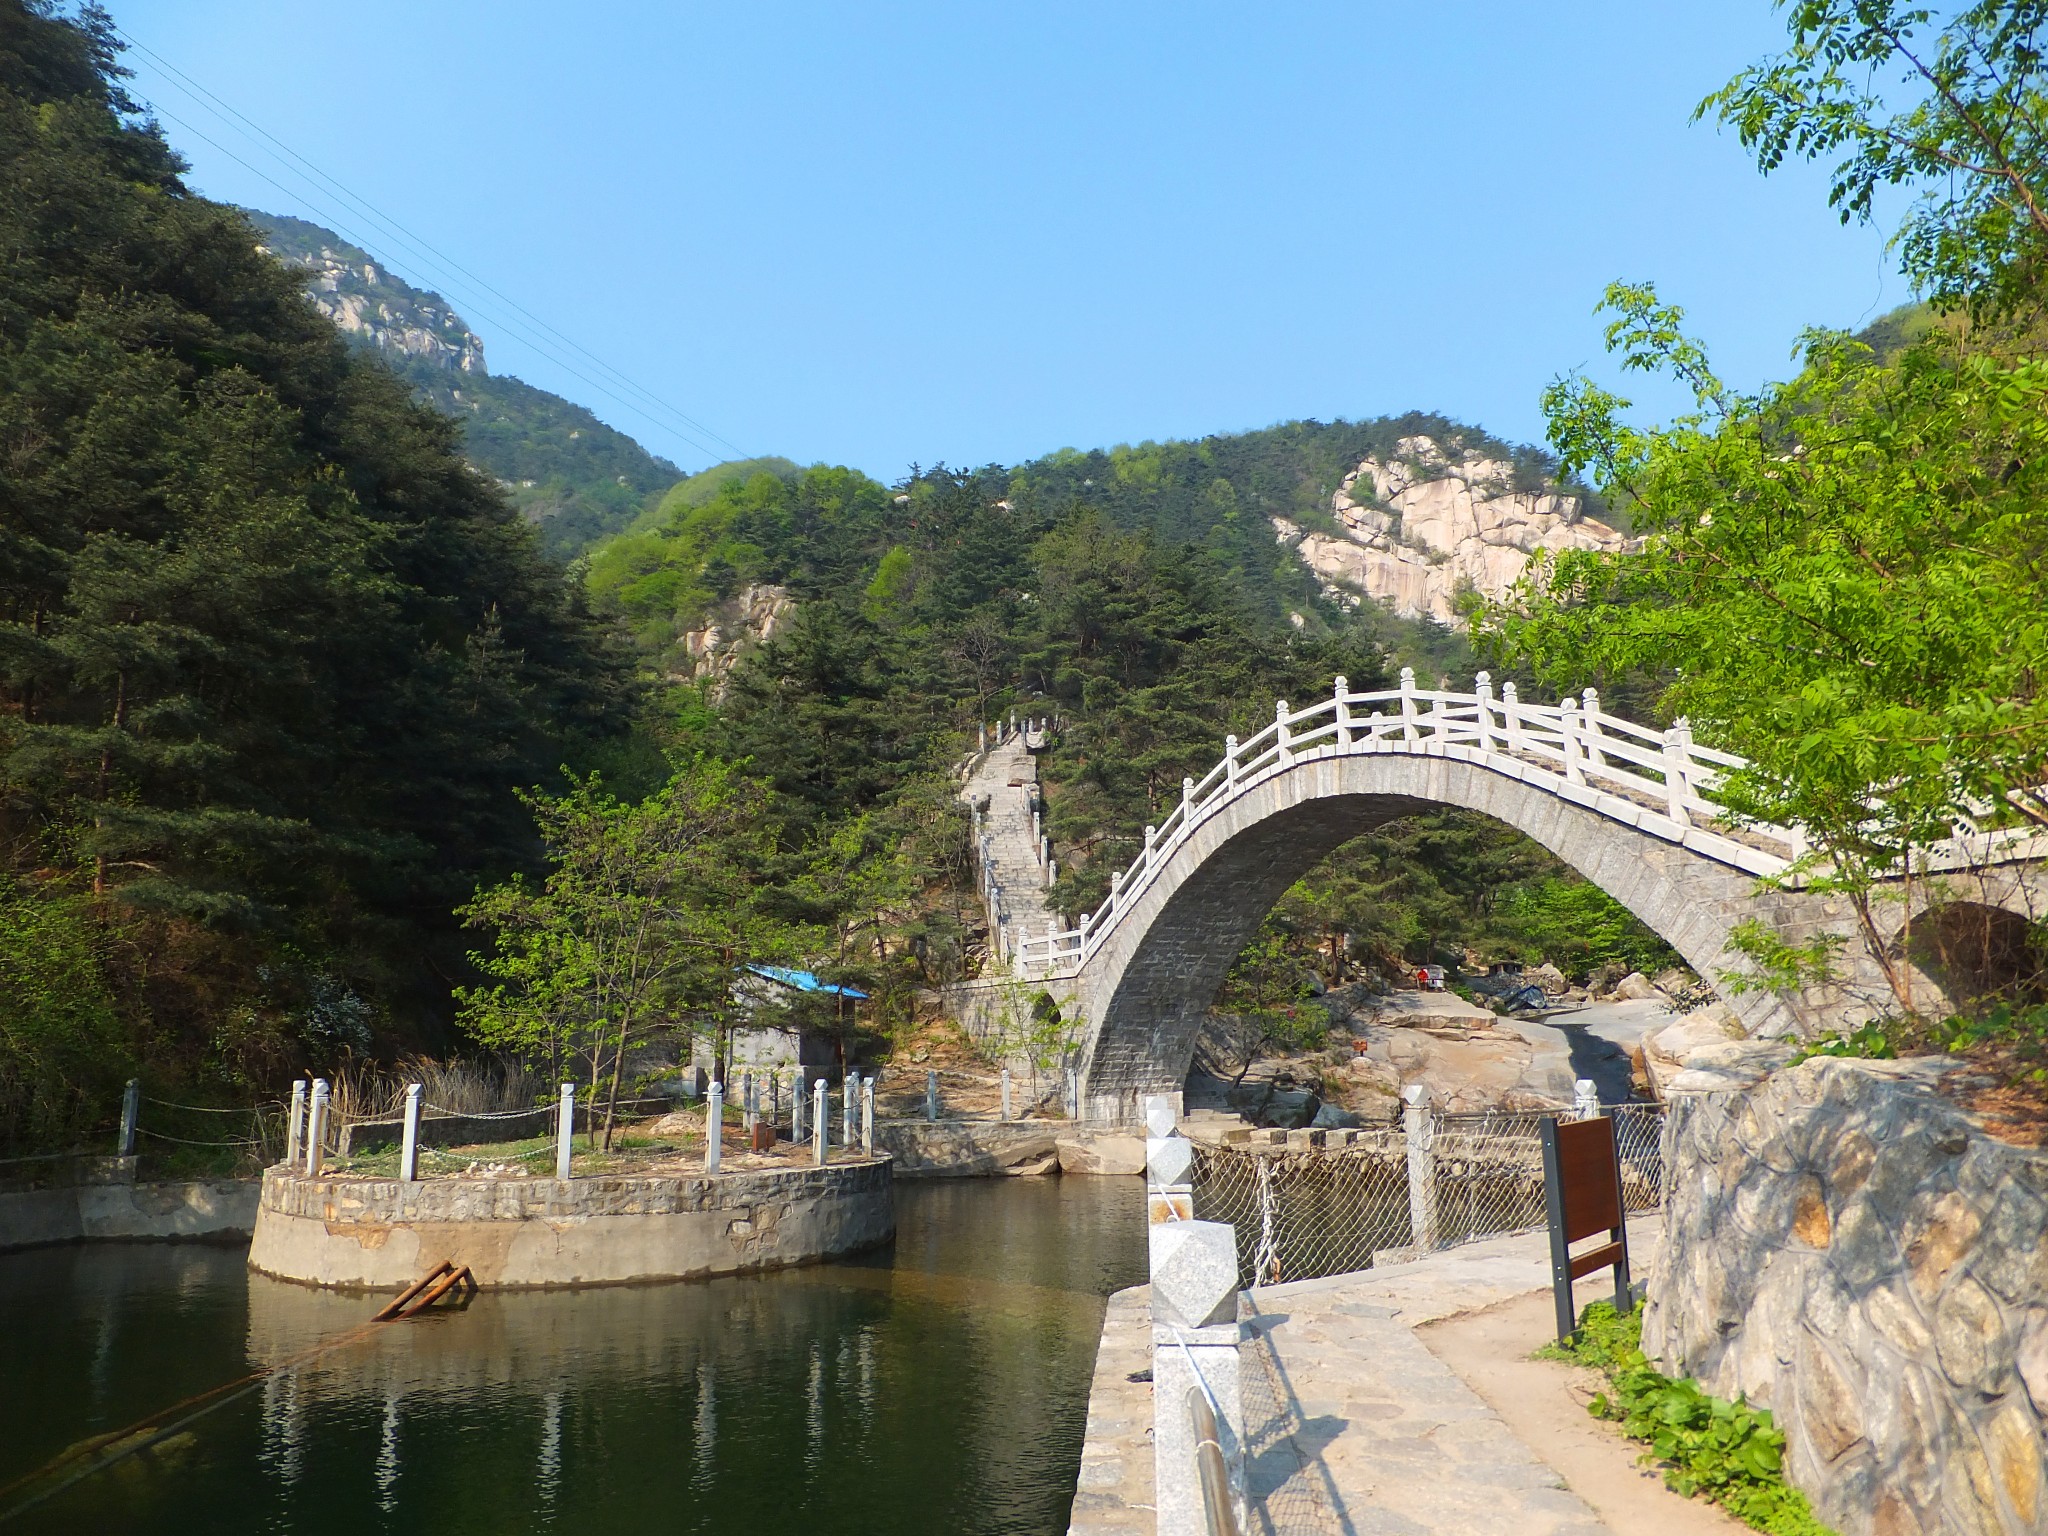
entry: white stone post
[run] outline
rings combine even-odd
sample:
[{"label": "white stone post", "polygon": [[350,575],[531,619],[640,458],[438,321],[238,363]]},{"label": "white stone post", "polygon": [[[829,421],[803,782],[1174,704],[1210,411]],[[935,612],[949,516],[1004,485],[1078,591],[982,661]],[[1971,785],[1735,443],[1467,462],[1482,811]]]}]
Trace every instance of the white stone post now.
[{"label": "white stone post", "polygon": [[1601,744],[1600,705],[1598,690],[1589,686],[1582,693],[1582,720],[1587,756],[1590,766],[1596,771],[1603,771],[1607,764]]},{"label": "white stone post", "polygon": [[938,1119],[939,1101],[939,1078],[936,1070],[928,1070],[927,1074],[925,1100],[925,1116],[928,1122],[934,1122]]},{"label": "white stone post", "polygon": [[1489,672],[1481,671],[1475,675],[1475,692],[1477,703],[1477,740],[1481,751],[1489,752],[1493,750],[1494,736],[1492,719],[1493,693],[1491,678]]},{"label": "white stone post", "polygon": [[1690,802],[1692,795],[1692,734],[1688,722],[1681,718],[1665,735],[1666,782],[1667,798],[1673,818],[1682,826],[1691,824]]},{"label": "white stone post", "polygon": [[140,1089],[139,1079],[129,1079],[125,1086],[120,1124],[117,1139],[117,1157],[131,1157],[135,1155],[139,1119]]},{"label": "white stone post", "polygon": [[[1442,687],[1440,686],[1430,704],[1429,712],[1431,740],[1442,741],[1448,736],[1449,722]],[[1440,679],[1440,683],[1448,679]]]},{"label": "white stone post", "polygon": [[321,1169],[325,1128],[330,1090],[327,1079],[315,1077],[313,1081],[308,1117],[305,1171],[309,1177],[318,1175]]},{"label": "white stone post", "polygon": [[1194,1401],[1206,1402],[1214,1416],[1225,1475],[1240,1529],[1244,1528],[1244,1432],[1240,1364],[1244,1327],[1238,1320],[1237,1252],[1233,1228],[1221,1223],[1179,1219],[1148,1226],[1152,1315],[1156,1530],[1159,1536],[1205,1536],[1210,1529],[1204,1511]]},{"label": "white stone post", "polygon": [[754,1072],[750,1069],[742,1073],[740,1082],[743,1131],[750,1135],[756,1123],[756,1088]]},{"label": "white stone post", "polygon": [[813,1095],[814,1125],[813,1138],[816,1165],[823,1166],[828,1160],[829,1125],[828,1094],[826,1079],[821,1075],[814,1084]]},{"label": "white stone post", "polygon": [[1519,752],[1525,749],[1526,744],[1523,729],[1523,723],[1517,685],[1511,680],[1502,685],[1501,698],[1503,721],[1507,750],[1511,752]]},{"label": "white stone post", "polygon": [[1591,1079],[1577,1079],[1574,1085],[1574,1111],[1577,1118],[1582,1120],[1599,1117],[1602,1112],[1598,1096],[1597,1086]]},{"label": "white stone post", "polygon": [[1561,702],[1559,717],[1564,773],[1568,783],[1584,783],[1584,772],[1581,760],[1582,745],[1580,735],[1577,701],[1568,697]]},{"label": "white stone post", "polygon": [[792,1095],[792,1140],[799,1142],[805,1139],[805,1105],[806,1081],[803,1069],[799,1064],[795,1071]]},{"label": "white stone post", "polygon": [[1412,667],[1403,667],[1400,672],[1399,685],[1403,741],[1413,743],[1418,739],[1417,716],[1417,702],[1415,696],[1415,675]]},{"label": "white stone post", "polygon": [[873,1157],[874,1142],[875,1078],[871,1073],[862,1083],[861,1133],[862,1151],[865,1156]]},{"label": "white stone post", "polygon": [[303,1143],[304,1125],[308,1084],[304,1078],[293,1081],[288,1115],[284,1164],[296,1169]]},{"label": "white stone post", "polygon": [[1436,1248],[1438,1220],[1433,1116],[1428,1104],[1428,1089],[1420,1084],[1411,1084],[1403,1090],[1408,1186],[1412,1245],[1424,1249]]},{"label": "white stone post", "polygon": [[419,1083],[407,1084],[405,1093],[403,1127],[398,1177],[401,1182],[414,1182],[417,1178],[418,1144],[423,1085]]},{"label": "white stone post", "polygon": [[1226,736],[1224,764],[1225,770],[1225,781],[1227,790],[1235,786],[1238,779],[1238,759],[1239,741],[1235,734]]},{"label": "white stone post", "polygon": [[1172,1095],[1146,1095],[1144,1108],[1147,1142],[1148,1220],[1152,1224],[1168,1221],[1192,1221],[1192,1186],[1189,1177],[1193,1156],[1192,1143],[1177,1131],[1177,1120]]},{"label": "white stone post", "polygon": [[1048,889],[1055,884],[1057,880],[1058,868],[1056,860],[1051,857],[1050,845],[1048,841],[1048,853],[1046,863],[1046,873],[1045,884]]},{"label": "white stone post", "polygon": [[842,1128],[841,1145],[850,1147],[854,1141],[861,1079],[857,1073],[845,1073],[842,1082]]},{"label": "white stone post", "polygon": [[1284,698],[1275,703],[1275,738],[1277,751],[1276,762],[1281,767],[1288,767],[1292,762],[1291,739],[1288,723],[1289,705]]},{"label": "white stone post", "polygon": [[1012,1117],[1012,1086],[1010,1069],[1006,1065],[1000,1069],[1001,1120],[1007,1123]]},{"label": "white stone post", "polygon": [[1339,752],[1346,750],[1349,744],[1350,709],[1348,693],[1348,678],[1339,674],[1334,680],[1333,690],[1335,730],[1335,745]]},{"label": "white stone post", "polygon": [[724,1102],[724,1083],[713,1079],[706,1092],[706,1138],[704,1167],[707,1174],[719,1173],[722,1162],[722,1137]]},{"label": "white stone post", "polygon": [[558,1113],[556,1159],[556,1179],[566,1181],[571,1177],[571,1162],[574,1132],[576,1087],[572,1081],[561,1084]]}]

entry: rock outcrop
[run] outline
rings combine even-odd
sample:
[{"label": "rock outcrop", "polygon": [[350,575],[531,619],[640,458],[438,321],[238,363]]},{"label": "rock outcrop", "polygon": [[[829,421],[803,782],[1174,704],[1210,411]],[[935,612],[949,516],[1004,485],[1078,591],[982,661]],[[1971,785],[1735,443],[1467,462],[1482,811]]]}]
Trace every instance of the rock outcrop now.
[{"label": "rock outcrop", "polygon": [[1580,498],[1551,489],[1516,489],[1512,465],[1486,457],[1451,457],[1433,437],[1409,437],[1386,459],[1368,458],[1346,477],[1330,501],[1335,532],[1309,530],[1283,516],[1271,518],[1279,542],[1291,546],[1322,581],[1326,595],[1351,608],[1367,597],[1387,603],[1400,615],[1452,623],[1458,594],[1466,588],[1492,599],[1505,595],[1540,550],[1625,549],[1631,542],[1613,527],[1585,515]]},{"label": "rock outcrop", "polygon": [[317,226],[276,216],[254,215],[265,241],[258,248],[302,272],[306,296],[343,334],[399,356],[424,361],[459,373],[486,374],[483,343],[440,295],[417,289],[380,267],[367,253]]},{"label": "rock outcrop", "polygon": [[720,685],[745,651],[774,637],[794,611],[795,603],[787,589],[771,584],[750,584],[743,591],[717,605],[699,627],[681,633],[672,681],[687,682],[709,677]]},{"label": "rock outcrop", "polygon": [[1741,1042],[1698,1049],[1674,1086],[1664,1143],[1668,1195],[1643,1328],[1643,1348],[1671,1374],[1695,1376],[1710,1393],[1770,1408],[1786,1438],[1785,1475],[1813,1499],[1818,1517],[1847,1536],[2039,1536],[2048,1529],[2048,1153],[2002,1142],[1944,1093],[1969,1067],[1944,1058],[1891,1061],[1815,1059],[1784,1070],[1785,1048]]}]

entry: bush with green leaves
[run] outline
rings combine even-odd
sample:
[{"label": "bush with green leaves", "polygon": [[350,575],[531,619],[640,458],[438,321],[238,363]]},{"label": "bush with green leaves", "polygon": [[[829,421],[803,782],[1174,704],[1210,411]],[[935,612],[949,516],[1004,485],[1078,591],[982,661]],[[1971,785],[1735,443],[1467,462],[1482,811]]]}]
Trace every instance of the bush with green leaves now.
[{"label": "bush with green leaves", "polygon": [[1609,1379],[1610,1391],[1596,1394],[1588,1406],[1595,1416],[1619,1422],[1626,1435],[1649,1444],[1649,1454],[1665,1465],[1665,1483],[1682,1494],[1710,1499],[1753,1528],[1773,1536],[1832,1536],[1814,1515],[1804,1495],[1786,1483],[1783,1473],[1785,1438],[1768,1410],[1708,1395],[1692,1378],[1671,1378],[1656,1370],[1641,1350],[1641,1307],[1622,1314],[1610,1302],[1593,1302],[1582,1313],[1579,1330],[1570,1344],[1547,1346],[1539,1355],[1601,1369]]}]

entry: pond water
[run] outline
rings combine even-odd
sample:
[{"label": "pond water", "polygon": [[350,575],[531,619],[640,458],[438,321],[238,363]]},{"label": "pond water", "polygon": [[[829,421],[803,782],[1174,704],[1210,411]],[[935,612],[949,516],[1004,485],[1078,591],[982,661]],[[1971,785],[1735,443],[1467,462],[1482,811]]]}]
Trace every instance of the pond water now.
[{"label": "pond water", "polygon": [[[971,1180],[898,1186],[895,1244],[852,1261],[748,1278],[551,1293],[482,1293],[466,1311],[362,1330],[375,1302],[251,1276],[239,1250],[157,1245],[65,1247],[0,1258],[0,1531],[161,1533],[576,1532],[1061,1533],[1067,1524],[1105,1295],[1143,1279],[1143,1193],[1135,1178]],[[355,1331],[363,1338],[269,1373],[159,1445],[25,1509],[26,1478],[86,1438],[179,1417],[175,1404]]]}]

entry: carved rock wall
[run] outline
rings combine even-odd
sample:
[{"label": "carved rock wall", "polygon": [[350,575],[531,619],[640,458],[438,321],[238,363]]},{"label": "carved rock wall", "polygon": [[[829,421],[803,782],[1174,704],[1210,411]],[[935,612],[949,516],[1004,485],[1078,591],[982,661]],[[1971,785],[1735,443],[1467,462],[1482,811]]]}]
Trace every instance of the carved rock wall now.
[{"label": "carved rock wall", "polygon": [[1951,1062],[1817,1060],[1765,1074],[1784,1048],[1734,1043],[1700,1050],[1671,1086],[1665,1146],[1670,1190],[1644,1331],[1645,1348],[1669,1373],[1695,1376],[1712,1392],[1770,1407],[1788,1437],[1788,1475],[1843,1536],[2037,1536],[2048,1531],[2048,1153],[1999,1142],[1939,1091]]}]

